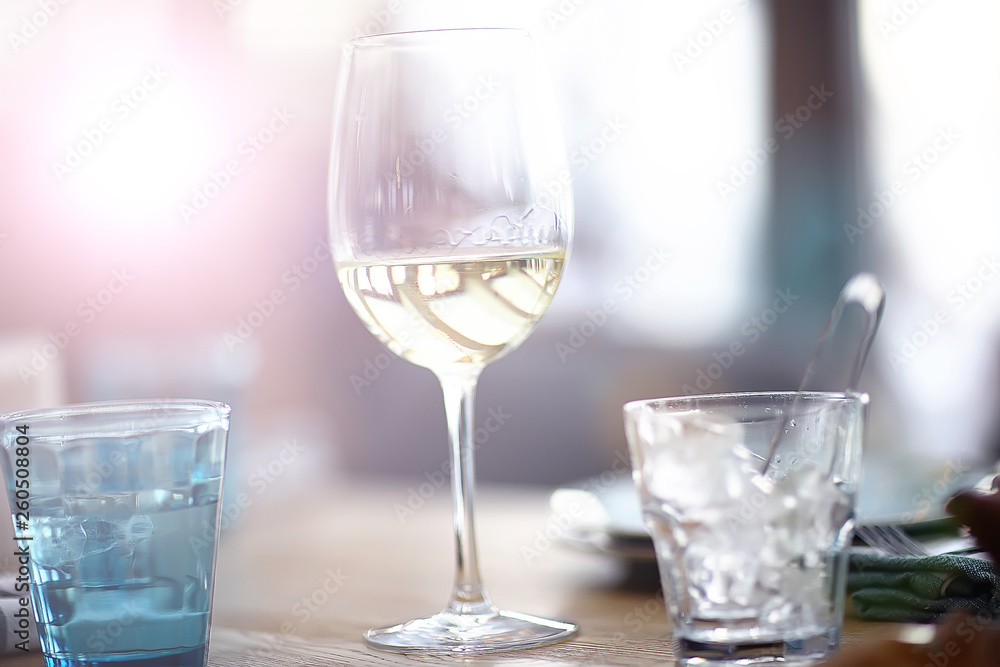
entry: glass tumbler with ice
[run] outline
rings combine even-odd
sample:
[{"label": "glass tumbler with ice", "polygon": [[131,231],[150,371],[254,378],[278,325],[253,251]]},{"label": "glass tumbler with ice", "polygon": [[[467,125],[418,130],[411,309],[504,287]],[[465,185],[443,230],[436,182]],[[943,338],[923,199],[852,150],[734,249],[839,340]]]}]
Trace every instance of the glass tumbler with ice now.
[{"label": "glass tumbler with ice", "polygon": [[[868,396],[850,393],[780,392],[703,395],[629,402],[623,409],[634,478],[643,505],[643,515],[654,542],[679,665],[814,664],[839,647],[846,581],[847,549],[851,538]],[[780,434],[772,457],[771,445]]]},{"label": "glass tumbler with ice", "polygon": [[202,667],[206,666],[224,464],[230,408],[221,403],[183,399],[145,402],[105,402],[7,414],[0,418],[2,437],[0,460],[15,530],[15,545],[29,573],[30,591],[42,652],[49,667]]}]

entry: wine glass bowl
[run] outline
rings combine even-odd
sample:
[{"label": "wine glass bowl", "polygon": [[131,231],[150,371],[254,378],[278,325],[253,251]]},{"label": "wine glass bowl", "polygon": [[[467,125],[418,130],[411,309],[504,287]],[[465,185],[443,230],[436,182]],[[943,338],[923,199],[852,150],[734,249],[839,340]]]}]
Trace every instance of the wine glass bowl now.
[{"label": "wine glass bowl", "polygon": [[456,548],[456,576],[450,600],[442,613],[365,633],[371,646],[394,651],[474,653],[542,645],[571,636],[578,628],[573,624],[502,611],[493,605],[480,580],[473,517],[474,483],[474,391],[484,366],[516,348],[530,334],[554,297],[571,244],[573,219],[566,161],[550,93],[542,78],[528,33],[514,29],[473,29],[399,33],[356,38],[345,47],[334,123],[330,178],[330,237],[339,279],[348,300],[366,327],[394,353],[435,373],[443,390],[451,452]]}]

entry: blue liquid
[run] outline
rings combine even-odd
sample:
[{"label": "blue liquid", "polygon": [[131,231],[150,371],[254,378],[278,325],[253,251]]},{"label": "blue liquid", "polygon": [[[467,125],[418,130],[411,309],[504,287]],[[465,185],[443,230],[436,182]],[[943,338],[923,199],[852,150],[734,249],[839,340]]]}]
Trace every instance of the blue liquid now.
[{"label": "blue liquid", "polygon": [[207,653],[217,526],[219,478],[179,489],[118,493],[83,499],[37,499],[32,516],[32,595],[43,652],[49,667],[204,667]]},{"label": "blue liquid", "polygon": [[108,659],[93,660],[89,659],[55,658],[46,657],[46,667],[202,667],[206,664],[207,648],[202,648],[180,653],[168,654],[159,653],[153,657],[138,657],[112,661]]}]

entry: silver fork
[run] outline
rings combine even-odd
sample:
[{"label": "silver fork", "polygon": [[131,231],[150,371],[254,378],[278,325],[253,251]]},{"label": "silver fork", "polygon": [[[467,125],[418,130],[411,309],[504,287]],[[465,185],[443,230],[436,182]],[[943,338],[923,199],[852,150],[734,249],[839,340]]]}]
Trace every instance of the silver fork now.
[{"label": "silver fork", "polygon": [[897,525],[892,524],[878,525],[867,525],[856,526],[855,532],[859,539],[869,546],[878,549],[887,555],[894,556],[928,556],[927,550],[908,535]]}]

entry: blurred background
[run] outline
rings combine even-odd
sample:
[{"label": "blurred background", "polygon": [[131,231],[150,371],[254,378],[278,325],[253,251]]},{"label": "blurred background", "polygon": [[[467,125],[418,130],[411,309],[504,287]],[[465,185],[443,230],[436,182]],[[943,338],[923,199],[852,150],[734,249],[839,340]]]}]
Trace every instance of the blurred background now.
[{"label": "blurred background", "polygon": [[493,25],[529,28],[557,94],[574,181],[577,233],[572,260],[550,312],[521,349],[486,369],[479,388],[479,421],[493,415],[501,426],[478,439],[480,480],[552,486],[612,469],[625,453],[620,407],[626,400],[671,394],[796,387],[840,287],[857,270],[874,270],[888,288],[886,318],[861,383],[872,395],[871,453],[973,466],[997,459],[1000,190],[1000,7],[992,0],[812,0],[613,1],[609,0],[145,0],[4,0],[0,9],[0,410],[70,402],[160,395],[228,400],[234,408],[229,485],[254,491],[314,476],[431,476],[447,462],[443,408],[434,376],[387,353],[348,309],[326,248],[326,189],[333,102],[341,49],[355,35],[413,29]]}]

